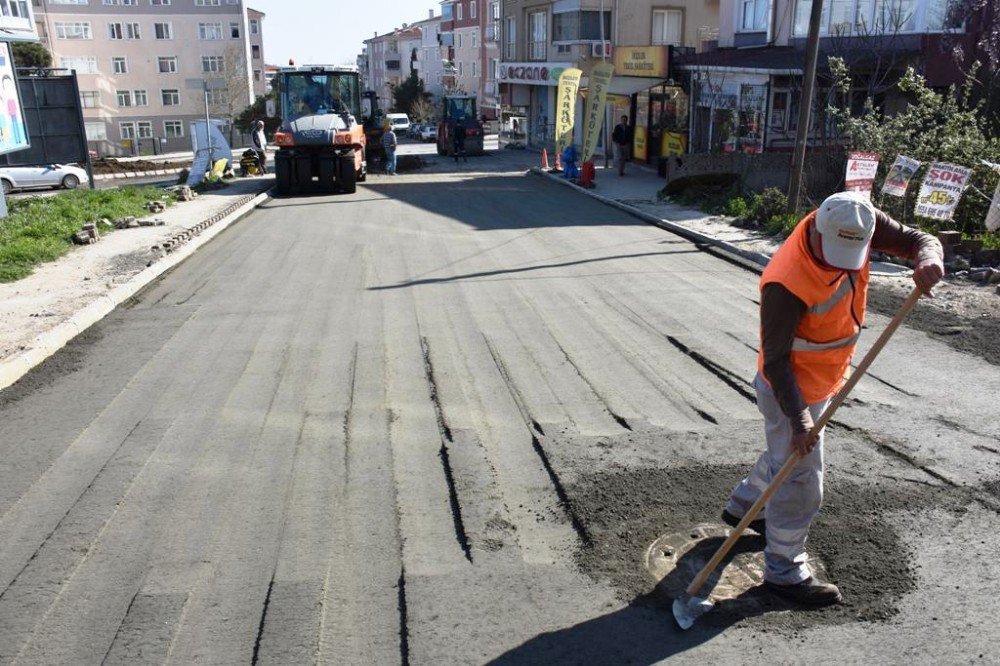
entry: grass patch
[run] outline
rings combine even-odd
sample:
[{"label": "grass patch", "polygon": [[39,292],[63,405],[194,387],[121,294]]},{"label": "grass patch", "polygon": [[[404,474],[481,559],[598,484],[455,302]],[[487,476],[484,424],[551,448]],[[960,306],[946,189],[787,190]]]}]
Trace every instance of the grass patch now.
[{"label": "grass patch", "polygon": [[[173,199],[162,190],[154,187],[123,187],[109,190],[78,190],[62,193],[49,197],[36,197],[8,200],[9,216],[0,221],[0,282],[11,282],[27,277],[38,264],[59,258],[72,247],[72,235],[88,222],[95,222],[103,218],[116,219],[129,216],[141,216],[146,213],[144,206],[147,201],[157,199],[172,203]],[[114,228],[100,228],[101,233],[107,233]]]}]

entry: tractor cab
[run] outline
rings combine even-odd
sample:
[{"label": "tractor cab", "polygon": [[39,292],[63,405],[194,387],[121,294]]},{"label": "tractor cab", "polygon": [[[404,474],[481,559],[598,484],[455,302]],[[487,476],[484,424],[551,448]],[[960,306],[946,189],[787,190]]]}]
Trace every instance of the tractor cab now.
[{"label": "tractor cab", "polygon": [[484,129],[477,112],[477,98],[473,95],[466,95],[452,94],[444,96],[443,101],[442,118],[438,128],[437,149],[438,154],[444,156],[453,152],[455,127],[460,123],[464,129],[465,137],[465,150],[468,155],[480,155],[484,153]]}]

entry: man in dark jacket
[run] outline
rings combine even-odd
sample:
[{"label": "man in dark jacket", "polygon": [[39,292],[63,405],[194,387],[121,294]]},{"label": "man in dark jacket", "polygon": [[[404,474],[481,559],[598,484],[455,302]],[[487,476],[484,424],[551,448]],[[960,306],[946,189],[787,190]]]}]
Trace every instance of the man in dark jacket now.
[{"label": "man in dark jacket", "polygon": [[264,131],[264,122],[260,120],[255,122],[252,137],[254,148],[257,154],[259,168],[262,174],[267,174],[266,161],[266,137]]},{"label": "man in dark jacket", "polygon": [[615,126],[612,135],[614,158],[618,171],[619,176],[624,176],[625,165],[629,152],[629,147],[632,142],[632,129],[628,122],[628,116],[623,115],[619,124]]},{"label": "man in dark jacket", "polygon": [[453,127],[453,154],[456,164],[460,155],[466,163],[467,159],[465,150],[466,130],[465,125],[462,119],[457,119]]}]

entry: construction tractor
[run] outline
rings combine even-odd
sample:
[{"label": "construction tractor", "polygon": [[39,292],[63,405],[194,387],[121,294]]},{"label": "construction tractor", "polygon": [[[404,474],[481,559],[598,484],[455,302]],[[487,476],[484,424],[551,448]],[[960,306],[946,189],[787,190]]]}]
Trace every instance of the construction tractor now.
[{"label": "construction tractor", "polygon": [[370,164],[375,163],[385,155],[382,139],[385,130],[384,128],[385,116],[380,108],[377,93],[373,91],[364,91],[362,95],[362,107],[363,126],[367,141],[366,154],[366,163]]},{"label": "construction tractor", "polygon": [[466,135],[465,144],[465,153],[471,155],[484,155],[484,130],[477,113],[477,100],[474,95],[456,94],[446,94],[443,98],[443,108],[440,122],[438,127],[437,146],[437,153],[441,156],[447,156],[452,154],[454,143],[454,133],[456,124],[461,121]]},{"label": "construction tractor", "polygon": [[361,98],[358,70],[353,67],[320,65],[281,68],[278,73],[282,123],[273,139],[278,149],[275,158],[276,191],[280,195],[309,191],[354,193],[357,183],[366,180],[367,168],[365,159],[366,137],[364,129],[358,120],[361,116]]}]

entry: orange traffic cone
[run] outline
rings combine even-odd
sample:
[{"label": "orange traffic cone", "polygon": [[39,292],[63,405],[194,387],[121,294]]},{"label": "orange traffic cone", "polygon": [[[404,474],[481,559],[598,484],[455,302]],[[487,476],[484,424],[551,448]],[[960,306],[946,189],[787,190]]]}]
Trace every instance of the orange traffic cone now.
[{"label": "orange traffic cone", "polygon": [[547,149],[543,147],[542,156],[542,163],[541,168],[547,171],[550,169],[548,159]]},{"label": "orange traffic cone", "polygon": [[561,163],[559,150],[555,151],[555,158],[553,170],[555,172],[562,172],[563,170]]}]

